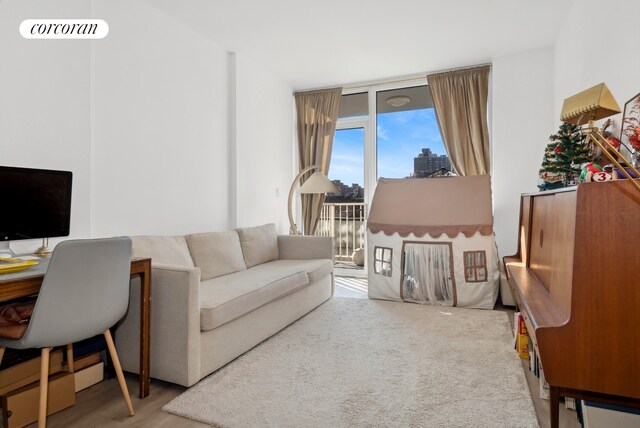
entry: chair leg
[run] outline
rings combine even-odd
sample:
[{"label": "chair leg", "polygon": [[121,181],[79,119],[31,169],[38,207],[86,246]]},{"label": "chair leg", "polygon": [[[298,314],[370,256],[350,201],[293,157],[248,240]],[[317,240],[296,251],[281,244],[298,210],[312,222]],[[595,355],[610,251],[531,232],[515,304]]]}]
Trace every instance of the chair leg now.
[{"label": "chair leg", "polygon": [[6,348],[4,347],[0,347],[0,366],[4,355],[4,353]]},{"label": "chair leg", "polygon": [[68,344],[66,350],[67,361],[68,369],[70,373],[74,373],[74,365],[73,348],[73,344]]},{"label": "chair leg", "polygon": [[135,413],[131,401],[129,393],[124,376],[119,360],[113,340],[110,331],[106,330],[104,334],[116,374],[124,397],[130,414],[133,417]]},{"label": "chair leg", "polygon": [[38,428],[46,428],[47,408],[48,392],[49,358],[49,353],[51,348],[42,348],[41,355],[40,389],[39,407],[38,422]]}]

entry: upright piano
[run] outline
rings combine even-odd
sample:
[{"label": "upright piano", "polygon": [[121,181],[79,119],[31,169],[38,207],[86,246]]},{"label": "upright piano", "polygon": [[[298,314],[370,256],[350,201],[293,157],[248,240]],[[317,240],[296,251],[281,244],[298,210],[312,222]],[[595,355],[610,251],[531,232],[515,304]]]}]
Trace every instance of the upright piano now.
[{"label": "upright piano", "polygon": [[517,254],[503,258],[507,275],[517,305],[522,313],[532,342],[535,347],[550,388],[550,415],[552,428],[558,426],[560,396],[577,398],[640,408],[640,192],[627,180],[601,183],[582,183],[573,188],[522,195],[521,200],[518,247]]}]

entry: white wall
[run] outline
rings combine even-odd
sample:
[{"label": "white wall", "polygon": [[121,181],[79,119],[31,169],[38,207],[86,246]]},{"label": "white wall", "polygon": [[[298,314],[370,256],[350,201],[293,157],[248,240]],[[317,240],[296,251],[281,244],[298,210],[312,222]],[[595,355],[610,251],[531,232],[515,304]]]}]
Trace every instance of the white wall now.
[{"label": "white wall", "polygon": [[[90,4],[82,0],[3,0],[0,4],[0,165],[69,170],[74,174],[73,181],[71,237],[82,237],[90,234],[90,171],[89,162],[91,150],[90,116],[90,41],[30,40],[21,38],[18,28],[23,19],[44,17],[57,18],[88,17],[90,13]],[[11,248],[17,252],[32,251],[41,244],[38,240],[14,241]]]},{"label": "white wall", "polygon": [[520,197],[522,193],[537,192],[538,173],[542,160],[544,148],[548,142],[548,136],[552,134],[556,127],[553,111],[553,48],[545,48],[494,59],[492,69],[492,175],[494,206],[494,227],[500,257],[515,254],[517,246]]},{"label": "white wall", "polygon": [[[562,31],[556,42],[555,57],[555,84],[554,117],[559,117],[563,99],[602,82],[606,83],[623,110],[625,103],[640,91],[640,56],[639,52],[640,40],[640,28],[638,23],[640,16],[640,2],[624,0],[583,0],[575,2],[569,18],[563,27]],[[614,118],[616,135],[620,132],[620,114]]]},{"label": "white wall", "polygon": [[228,140],[227,117],[227,53],[212,42],[144,2],[116,1],[94,1],[94,16],[106,20],[111,28],[108,37],[94,44],[92,66],[93,172],[92,203],[93,213],[92,236],[127,234],[180,234],[210,230],[223,230],[227,228],[228,178],[227,155]]},{"label": "white wall", "polygon": [[[574,2],[573,9],[563,27],[554,47],[494,59],[492,71],[493,97],[493,167],[494,211],[496,236],[501,256],[512,254],[516,251],[519,195],[524,192],[536,192],[537,174],[548,138],[560,125],[559,117],[563,100],[576,93],[604,81],[622,108],[626,102],[640,91],[640,55],[636,54],[640,41],[637,19],[640,15],[640,2],[591,0]],[[615,133],[619,133],[620,114],[614,117]],[[605,13],[594,13],[597,9]]]},{"label": "white wall", "polygon": [[[273,222],[286,233],[286,192],[292,176],[292,87],[246,56],[230,54],[205,35],[199,33],[154,6],[152,2],[117,0],[36,0],[2,0],[0,10],[0,164],[72,170],[74,174],[71,237],[93,237],[128,234],[180,234]],[[105,39],[93,41],[65,40],[24,40],[17,30],[22,19],[37,18],[99,18],[107,21],[111,30]],[[40,242],[14,242],[11,247],[20,252],[33,251]],[[236,163],[229,165],[230,147],[238,151]]]},{"label": "white wall", "polygon": [[292,117],[293,105],[292,88],[277,77],[244,55],[238,54],[236,58],[236,150],[237,225],[242,227],[258,225],[267,222],[275,223],[280,233],[288,233],[289,227],[287,212],[287,197],[292,178],[292,136],[294,131]]}]

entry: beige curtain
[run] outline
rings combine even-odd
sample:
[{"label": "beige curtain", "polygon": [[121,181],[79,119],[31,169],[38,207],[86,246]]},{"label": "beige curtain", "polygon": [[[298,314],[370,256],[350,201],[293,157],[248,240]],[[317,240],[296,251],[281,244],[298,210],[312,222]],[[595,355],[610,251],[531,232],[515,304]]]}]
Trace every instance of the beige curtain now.
[{"label": "beige curtain", "polygon": [[452,164],[459,175],[479,175],[490,174],[490,163],[489,140],[487,118],[487,107],[489,66],[474,68],[428,75],[427,78],[444,144]]},{"label": "beige curtain", "polygon": [[[297,130],[299,161],[299,171],[311,165],[320,165],[322,172],[326,175],[329,169],[333,142],[342,88],[295,93],[297,120]],[[324,194],[307,194],[302,196],[302,213],[303,225],[302,229],[305,235],[311,235],[315,233],[324,200]],[[302,178],[303,183],[314,171],[311,171]]]}]

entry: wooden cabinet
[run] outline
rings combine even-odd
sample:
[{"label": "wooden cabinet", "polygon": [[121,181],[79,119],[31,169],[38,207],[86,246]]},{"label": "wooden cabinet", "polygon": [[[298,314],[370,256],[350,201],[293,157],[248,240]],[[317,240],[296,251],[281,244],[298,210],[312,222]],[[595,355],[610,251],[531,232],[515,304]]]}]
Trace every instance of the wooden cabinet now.
[{"label": "wooden cabinet", "polygon": [[537,349],[550,387],[552,427],[557,425],[559,395],[640,407],[640,247],[640,194],[628,180],[605,183],[585,183],[570,189],[522,196],[518,253],[504,259],[507,275],[517,304],[523,313],[532,340]]}]

